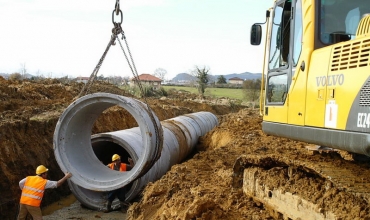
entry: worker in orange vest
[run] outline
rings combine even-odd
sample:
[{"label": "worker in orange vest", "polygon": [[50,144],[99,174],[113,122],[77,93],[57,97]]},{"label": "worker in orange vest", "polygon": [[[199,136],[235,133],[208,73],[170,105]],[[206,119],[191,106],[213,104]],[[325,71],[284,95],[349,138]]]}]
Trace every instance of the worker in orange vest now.
[{"label": "worker in orange vest", "polygon": [[[125,202],[126,187],[123,187],[109,192],[108,197],[107,208],[106,213],[112,211],[111,205],[116,196],[117,196],[120,202],[120,208],[123,210],[127,205]],[[111,163],[107,165],[110,169],[123,172],[131,170],[133,168],[134,164],[133,160],[130,158],[128,158],[128,162],[131,164],[121,163],[121,159],[119,155],[115,153],[112,157],[112,163]]]},{"label": "worker in orange vest", "polygon": [[41,202],[43,198],[45,189],[56,188],[62,185],[66,180],[72,176],[68,171],[63,178],[58,181],[53,181],[47,180],[48,169],[43,165],[39,165],[36,170],[36,176],[28,176],[19,182],[19,186],[22,191],[19,210],[18,220],[26,219],[28,212],[34,220],[42,220],[42,213],[40,207]]}]

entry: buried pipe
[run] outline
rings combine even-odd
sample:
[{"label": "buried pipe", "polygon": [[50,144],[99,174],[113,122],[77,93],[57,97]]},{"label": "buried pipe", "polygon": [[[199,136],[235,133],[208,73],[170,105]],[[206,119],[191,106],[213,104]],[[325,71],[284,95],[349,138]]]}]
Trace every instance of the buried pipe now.
[{"label": "buried pipe", "polygon": [[[142,177],[134,181],[128,185],[128,190],[126,194],[126,201],[130,201],[138,195],[147,183],[152,182],[160,178],[170,169],[172,165],[182,162],[192,151],[197,142],[199,137],[204,135],[218,124],[217,117],[211,113],[207,112],[199,112],[197,113],[189,114],[162,121],[163,134],[164,140],[161,156],[149,171]],[[127,158],[130,157],[136,162],[143,149],[140,131],[137,127],[129,129],[112,132],[96,134],[91,137],[92,147],[97,157],[105,164],[110,163],[111,155],[118,152],[122,160],[127,163]],[[77,199],[85,206],[92,209],[101,210],[105,208],[104,204],[107,200],[107,192],[101,192],[88,190],[69,181],[69,185],[71,190]],[[113,209],[119,207],[119,201],[115,200],[112,204]]]},{"label": "buried pipe", "polygon": [[[161,134],[147,132],[156,124],[152,125],[153,120],[147,117],[147,114],[141,114],[133,115],[139,126],[135,128],[93,135],[88,141],[86,137],[90,133],[92,126],[96,119],[105,109],[115,105],[119,105],[132,113],[129,108],[134,106],[134,112],[146,112],[147,108],[141,104],[134,105],[126,103],[135,103],[135,100],[125,97],[104,93],[99,93],[83,97],[68,107],[59,119],[54,136],[54,151],[59,165],[64,172],[69,171],[74,175],[68,182],[71,190],[77,199],[84,205],[93,209],[102,209],[107,196],[107,191],[127,185],[129,189],[126,195],[126,201],[132,200],[143,188],[147,183],[157,180],[167,172],[171,166],[180,162],[188,156],[197,142],[199,137],[204,135],[218,124],[217,117],[210,112],[200,112],[186,115],[163,121],[157,130]],[[108,169],[104,164],[110,162],[111,155],[115,153],[120,154],[123,162],[127,162],[127,158],[131,157],[135,163],[134,169],[127,172],[118,172]],[[143,164],[147,164],[148,153],[156,150],[150,149],[153,145],[160,150],[160,157],[147,171],[143,171]],[[75,131],[80,131],[79,135],[83,134],[83,139],[76,136]],[[98,108],[99,104],[103,100],[104,108]],[[113,208],[118,205],[118,201],[113,201]],[[93,112],[93,117],[86,117]],[[159,123],[154,115],[155,123]],[[68,133],[74,135],[68,138]],[[74,151],[75,148],[83,148]],[[84,123],[90,125],[86,127]],[[159,148],[158,143],[162,144]],[[88,104],[80,104],[85,102]]]}]

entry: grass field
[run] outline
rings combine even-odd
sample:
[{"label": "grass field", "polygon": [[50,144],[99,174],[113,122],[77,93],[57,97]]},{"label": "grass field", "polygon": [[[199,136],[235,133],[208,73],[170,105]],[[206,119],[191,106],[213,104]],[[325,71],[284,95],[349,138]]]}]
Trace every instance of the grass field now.
[{"label": "grass field", "polygon": [[[243,100],[243,91],[242,89],[222,88],[206,88],[205,92],[205,96],[210,96],[216,98],[221,98],[223,97],[233,99]],[[162,85],[163,88],[167,91],[171,89],[182,90],[197,94],[198,94],[198,92],[197,88],[193,87],[175,86],[168,86]]]}]

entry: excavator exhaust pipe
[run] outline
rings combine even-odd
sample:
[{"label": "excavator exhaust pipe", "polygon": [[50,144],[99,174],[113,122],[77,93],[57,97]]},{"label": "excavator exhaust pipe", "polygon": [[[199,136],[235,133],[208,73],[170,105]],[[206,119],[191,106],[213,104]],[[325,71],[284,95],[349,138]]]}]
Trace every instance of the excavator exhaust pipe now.
[{"label": "excavator exhaust pipe", "polygon": [[[159,122],[158,118],[140,101],[130,98],[107,93],[96,93],[79,98],[64,111],[57,124],[54,135],[54,151],[57,162],[63,172],[71,172],[73,175],[68,182],[71,190],[78,200],[87,207],[98,210],[103,208],[106,201],[107,192],[127,185],[126,201],[132,200],[143,188],[147,183],[157,180],[167,172],[172,166],[184,160],[193,149],[199,138],[218,125],[217,117],[210,112],[201,112],[185,115]],[[115,105],[119,106],[127,110],[138,123],[138,127],[124,130],[91,135],[91,131],[95,121],[103,111]],[[115,152],[121,156],[122,161],[127,163],[127,158],[131,157],[135,163],[134,169],[126,172],[113,171],[105,166]],[[114,201],[112,207],[118,206],[118,201]]]}]

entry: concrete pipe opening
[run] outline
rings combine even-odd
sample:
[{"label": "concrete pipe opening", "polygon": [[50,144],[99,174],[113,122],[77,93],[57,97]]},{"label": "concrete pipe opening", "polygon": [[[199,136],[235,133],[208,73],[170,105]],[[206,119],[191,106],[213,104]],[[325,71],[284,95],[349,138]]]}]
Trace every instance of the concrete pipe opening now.
[{"label": "concrete pipe opening", "polygon": [[[141,101],[126,97],[107,93],[96,93],[82,97],[71,104],[62,114],[56,126],[53,140],[55,157],[62,171],[72,173],[71,181],[87,190],[98,191],[110,191],[127,185],[145,174],[153,165],[159,157],[162,150],[163,140],[163,131],[159,121],[155,114]],[[101,151],[108,142],[99,142],[96,147],[92,148],[91,135],[91,131],[94,124],[103,111],[114,106],[119,106],[125,109],[131,114],[138,124],[140,132],[142,147],[142,152],[134,157],[133,152],[127,149],[122,151],[121,147],[112,145],[114,149],[120,150],[124,157],[131,156],[135,162],[135,166],[131,171],[125,172],[118,172],[108,169],[104,163],[109,159],[109,155],[96,154],[94,151]]]},{"label": "concrete pipe opening", "polygon": [[[97,134],[91,136],[92,149],[97,157],[103,164],[107,164],[111,163],[112,155],[116,153],[121,156],[121,162],[128,163],[128,157],[133,159],[135,163],[137,162],[144,149],[143,148],[142,140],[139,127],[122,131]],[[68,181],[70,189],[77,199],[85,206],[91,209],[98,210],[102,210],[105,206],[109,192],[88,190],[70,181]],[[132,200],[139,192],[143,185],[141,177],[126,186],[126,201]],[[112,204],[113,209],[117,208],[121,205],[117,199]]]}]

